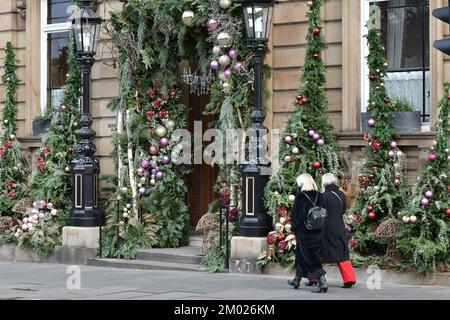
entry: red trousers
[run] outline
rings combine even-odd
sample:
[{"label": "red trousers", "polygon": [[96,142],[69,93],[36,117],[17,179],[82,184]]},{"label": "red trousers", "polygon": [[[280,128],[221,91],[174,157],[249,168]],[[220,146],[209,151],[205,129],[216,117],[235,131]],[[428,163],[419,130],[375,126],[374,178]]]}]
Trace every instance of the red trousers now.
[{"label": "red trousers", "polygon": [[352,266],[351,262],[347,260],[348,261],[345,261],[338,263],[338,265],[343,281],[344,285],[346,283],[352,282],[356,283],[356,274]]},{"label": "red trousers", "polygon": [[[339,262],[338,265],[341,275],[344,284],[351,282],[357,283],[356,282],[356,274],[352,266],[351,262],[347,260],[348,261]],[[310,282],[316,282],[319,280],[315,279],[309,279]]]}]

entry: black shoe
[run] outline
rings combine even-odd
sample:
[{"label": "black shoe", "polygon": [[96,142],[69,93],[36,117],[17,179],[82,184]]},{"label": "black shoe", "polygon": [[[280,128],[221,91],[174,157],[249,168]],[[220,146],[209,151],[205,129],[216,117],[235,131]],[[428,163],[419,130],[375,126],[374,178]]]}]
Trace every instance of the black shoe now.
[{"label": "black shoe", "polygon": [[323,293],[327,292],[328,288],[327,282],[326,281],[325,276],[322,276],[319,278],[318,285],[317,289],[310,291],[313,293]]},{"label": "black shoe", "polygon": [[300,280],[296,278],[295,278],[291,280],[288,280],[288,283],[289,285],[294,287],[294,289],[298,289],[300,285]]},{"label": "black shoe", "polygon": [[341,287],[344,288],[352,288],[355,284],[357,282],[347,282]]}]

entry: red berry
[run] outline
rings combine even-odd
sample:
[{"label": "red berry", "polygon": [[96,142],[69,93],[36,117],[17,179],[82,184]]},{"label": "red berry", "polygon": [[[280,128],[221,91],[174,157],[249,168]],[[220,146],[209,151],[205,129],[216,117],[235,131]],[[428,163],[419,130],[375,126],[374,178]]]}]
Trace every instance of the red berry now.
[{"label": "red berry", "polygon": [[315,161],[313,164],[313,167],[318,168],[322,167],[321,166],[321,163],[319,161]]},{"label": "red berry", "polygon": [[374,210],[373,206],[370,206],[370,204],[367,208],[368,211],[371,212]]},{"label": "red berry", "polygon": [[288,216],[286,219],[287,222],[291,222],[292,219],[291,216]]},{"label": "red berry", "polygon": [[387,98],[384,99],[385,104],[389,104],[390,102],[391,101]]},{"label": "red berry", "polygon": [[319,28],[315,28],[313,32],[315,36],[316,35],[319,35],[321,33],[321,29]]},{"label": "red berry", "polygon": [[374,212],[370,212],[368,215],[369,218],[371,219],[375,219],[376,216]]},{"label": "red berry", "polygon": [[450,95],[448,95],[448,100],[450,100]]},{"label": "red berry", "polygon": [[446,216],[449,217],[450,217],[450,208],[447,208],[446,211]]}]

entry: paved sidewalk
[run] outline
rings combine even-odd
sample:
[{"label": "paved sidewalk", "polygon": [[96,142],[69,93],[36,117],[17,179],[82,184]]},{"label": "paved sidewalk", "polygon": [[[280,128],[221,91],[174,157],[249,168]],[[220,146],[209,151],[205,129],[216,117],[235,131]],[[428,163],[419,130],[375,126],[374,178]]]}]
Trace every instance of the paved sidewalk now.
[{"label": "paved sidewalk", "polygon": [[[166,300],[187,299],[191,300],[212,299],[236,299],[240,300],[253,299],[303,299],[398,299],[450,299],[450,287],[430,286],[398,285],[383,283],[380,290],[369,290],[365,283],[358,283],[357,287],[349,290],[340,288],[341,283],[337,281],[329,281],[329,292],[325,294],[311,294],[309,288],[303,287],[295,291],[286,284],[288,277],[226,274],[213,274],[198,272],[164,271],[148,270],[137,270],[79,266],[81,272],[80,283],[82,288],[71,290],[67,288],[68,278],[73,279],[73,273],[67,273],[68,265],[7,262],[0,262],[0,299],[98,299],[102,300],[119,299],[161,299]],[[70,286],[77,282],[68,281]]]}]

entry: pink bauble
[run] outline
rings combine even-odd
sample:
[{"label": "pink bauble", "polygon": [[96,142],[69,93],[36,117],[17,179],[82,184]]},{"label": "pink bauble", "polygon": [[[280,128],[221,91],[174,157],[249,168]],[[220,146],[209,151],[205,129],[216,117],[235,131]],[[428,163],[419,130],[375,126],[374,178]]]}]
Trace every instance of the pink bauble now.
[{"label": "pink bauble", "polygon": [[431,153],[428,158],[429,161],[436,161],[437,159],[436,155],[433,153]]},{"label": "pink bauble", "polygon": [[393,147],[393,149],[397,148],[398,145],[396,141],[391,141],[390,145],[392,149]]},{"label": "pink bauble", "polygon": [[155,176],[156,179],[158,180],[162,180],[164,176],[163,172],[162,171],[158,171]]},{"label": "pink bauble", "polygon": [[168,145],[170,141],[169,140],[167,137],[164,137],[160,139],[160,143],[162,146],[166,146]]},{"label": "pink bauble", "polygon": [[288,135],[289,136],[285,136],[284,141],[284,142],[288,144],[292,143],[293,139],[292,136]]},{"label": "pink bauble", "polygon": [[150,146],[149,149],[149,153],[152,155],[156,155],[158,152],[158,148],[155,146]]},{"label": "pink bauble", "polygon": [[235,58],[237,55],[237,50],[235,49],[231,49],[228,53],[228,54],[231,58]]},{"label": "pink bauble", "polygon": [[368,122],[367,122],[370,127],[374,127],[376,123],[377,122],[373,119],[369,119]]},{"label": "pink bauble", "polygon": [[210,64],[210,68],[214,70],[218,70],[220,66],[218,62],[214,60],[214,62],[213,60]]},{"label": "pink bauble", "polygon": [[231,70],[228,69],[224,71],[224,74],[225,78],[230,78],[232,74]]},{"label": "pink bauble", "polygon": [[320,135],[316,133],[315,134],[314,133],[312,137],[314,140],[318,140],[320,137]]},{"label": "pink bauble", "polygon": [[207,24],[209,28],[213,31],[216,30],[219,24],[219,22],[215,19],[210,19]]},{"label": "pink bauble", "polygon": [[433,196],[433,192],[430,190],[429,190],[425,192],[425,197],[427,198],[431,198]]},{"label": "pink bauble", "polygon": [[308,135],[308,136],[312,138],[315,133],[315,131],[313,130],[309,130]]},{"label": "pink bauble", "polygon": [[421,201],[421,204],[424,205],[428,205],[429,204],[429,200],[427,198],[423,198]]},{"label": "pink bauble", "polygon": [[140,189],[139,187],[139,191],[140,195],[144,196],[146,194],[147,190],[145,187],[141,187]]},{"label": "pink bauble", "polygon": [[321,146],[322,146],[326,143],[325,142],[323,139],[319,139],[318,141],[317,139],[317,144]]},{"label": "pink bauble", "polygon": [[395,152],[391,150],[391,151],[388,152],[388,157],[393,158],[394,158],[395,154]]},{"label": "pink bauble", "polygon": [[150,165],[150,163],[146,160],[145,159],[141,161],[140,166],[144,169],[148,169],[148,168]]}]

